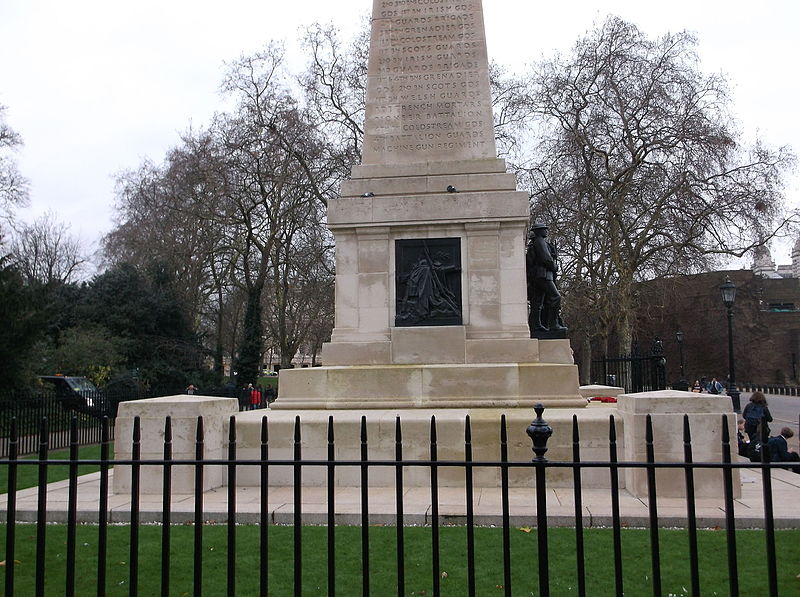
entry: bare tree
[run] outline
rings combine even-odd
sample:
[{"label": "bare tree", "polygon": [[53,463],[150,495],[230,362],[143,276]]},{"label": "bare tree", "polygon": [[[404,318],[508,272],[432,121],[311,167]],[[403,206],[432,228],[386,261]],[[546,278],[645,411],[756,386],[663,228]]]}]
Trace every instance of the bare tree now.
[{"label": "bare tree", "polygon": [[127,263],[143,268],[155,261],[170,269],[173,278],[180,281],[179,298],[189,319],[198,322],[208,296],[216,292],[218,279],[213,270],[225,269],[231,261],[227,231],[215,216],[217,212],[216,200],[222,194],[220,177],[214,174],[218,171],[208,133],[195,134],[190,132],[183,136],[182,144],[169,152],[163,165],[158,166],[146,160],[137,169],[121,173],[117,179],[117,227],[104,238],[104,255],[111,264]]},{"label": "bare tree", "polygon": [[14,232],[11,250],[16,266],[27,282],[44,284],[59,283],[65,284],[77,281],[81,277],[88,259],[82,252],[80,239],[69,233],[70,226],[57,220],[53,213],[48,212],[30,224],[22,223],[13,224]]},{"label": "bare tree", "polygon": [[[144,266],[155,259],[166,265],[182,284],[184,302],[196,325],[208,331],[207,338],[212,339],[217,371],[221,370],[225,350],[229,350],[243,381],[251,381],[257,373],[264,340],[262,311],[266,287],[276,275],[275,260],[298,259],[297,254],[282,253],[280,246],[291,245],[301,236],[296,231],[303,227],[303,235],[321,226],[327,200],[336,194],[342,170],[335,143],[328,140],[294,95],[293,80],[284,67],[283,48],[274,44],[255,54],[244,56],[230,65],[221,89],[237,101],[234,110],[216,115],[208,129],[185,134],[180,145],[169,152],[162,166],[145,161],[138,169],[121,174],[118,180],[118,226],[104,241],[107,259]],[[289,319],[301,316],[290,312]],[[281,303],[287,310],[291,303]]]},{"label": "bare tree", "polygon": [[721,75],[706,75],[699,71],[693,35],[683,32],[649,40],[633,25],[612,16],[578,42],[571,54],[546,61],[531,75],[530,108],[537,117],[538,157],[523,173],[531,189],[533,217],[549,222],[560,247],[564,265],[563,279],[569,302],[586,314],[583,334],[604,340],[612,326],[616,328],[622,351],[631,348],[631,313],[635,304],[634,283],[640,280],[692,272],[706,268],[721,256],[741,256],[754,247],[785,231],[788,219],[782,214],[784,175],[794,159],[787,147],[775,151],[758,144],[748,148],[738,141],[726,81]]},{"label": "bare tree", "polygon": [[22,138],[5,121],[5,106],[0,105],[0,219],[10,220],[14,208],[27,206],[28,200],[28,182],[19,172],[15,161],[12,156],[13,151],[22,146]]},{"label": "bare tree", "polygon": [[263,51],[240,59],[231,65],[222,87],[239,101],[235,112],[217,116],[212,129],[219,163],[225,178],[224,193],[225,214],[220,214],[237,235],[231,239],[232,249],[238,253],[236,278],[247,289],[247,299],[237,364],[240,374],[251,377],[256,374],[263,349],[264,327],[262,312],[265,288],[275,274],[278,261],[285,259],[280,248],[290,243],[290,231],[320,223],[321,217],[311,220],[307,214],[323,214],[328,200],[336,194],[341,175],[341,168],[336,149],[293,95],[289,77],[284,68],[283,49],[272,44]]},{"label": "bare tree", "polygon": [[287,221],[280,234],[271,263],[271,274],[264,302],[266,306],[265,329],[280,353],[282,367],[288,367],[299,348],[308,346],[314,363],[321,343],[328,340],[333,326],[333,296],[334,276],[332,258],[332,237],[323,224],[324,213],[317,204],[308,201],[302,211],[298,210],[292,220]]},{"label": "bare tree", "polygon": [[527,86],[524,79],[512,73],[504,66],[492,61],[489,68],[489,72],[495,136],[499,154],[514,163],[518,162],[524,159],[526,132],[532,116],[532,112],[525,93]]},{"label": "bare tree", "polygon": [[369,42],[369,22],[365,19],[356,37],[347,44],[340,39],[340,32],[331,25],[314,24],[307,28],[303,37],[303,44],[310,56],[307,69],[300,80],[310,112],[317,126],[321,127],[334,148],[341,162],[342,176],[346,176],[353,164],[357,163],[361,154],[366,97],[367,65]]}]

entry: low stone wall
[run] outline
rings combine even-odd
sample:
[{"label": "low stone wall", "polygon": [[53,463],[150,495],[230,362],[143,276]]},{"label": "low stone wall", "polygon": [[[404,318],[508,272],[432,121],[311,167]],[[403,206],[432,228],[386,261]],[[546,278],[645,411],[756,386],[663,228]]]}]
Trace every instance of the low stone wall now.
[{"label": "low stone wall", "polygon": [[[198,417],[203,416],[204,459],[220,459],[226,457],[225,449],[228,439],[229,417],[239,412],[238,401],[233,398],[208,397],[195,395],[180,395],[175,396],[138,400],[120,403],[115,425],[115,458],[121,460],[131,459],[134,422],[135,416],[140,418],[142,460],[162,460],[164,456],[165,422],[167,417],[171,417],[172,441],[172,456],[174,460],[191,460],[195,459]],[[189,494],[195,491],[195,469],[191,466],[174,466],[172,472],[172,492],[176,494]],[[162,494],[163,482],[163,466],[141,466],[141,494]],[[131,493],[131,467],[118,465],[114,467],[113,493]],[[205,491],[225,485],[222,467],[204,467],[203,487]]]},{"label": "low stone wall", "polygon": [[[194,460],[197,416],[204,416],[205,459],[225,459],[231,416],[236,421],[237,457],[242,460],[260,459],[262,417],[268,418],[270,462],[294,459],[295,422],[299,417],[301,457],[304,461],[327,460],[329,417],[333,418],[335,460],[358,462],[361,457],[361,418],[365,415],[369,461],[396,461],[396,420],[401,417],[403,457],[406,462],[427,461],[431,459],[431,418],[436,418],[438,460],[462,463],[465,459],[465,420],[470,417],[473,461],[498,463],[501,458],[501,416],[506,416],[508,458],[510,462],[529,462],[533,459],[532,444],[524,430],[536,416],[532,408],[369,409],[365,410],[238,411],[236,400],[196,396],[178,396],[122,403],[117,421],[116,455],[120,459],[130,459],[133,417],[141,417],[142,459],[162,459],[165,417],[172,417],[174,460]],[[543,416],[553,430],[546,456],[552,463],[573,461],[573,416],[577,419],[580,435],[581,461],[606,462],[610,459],[609,435],[610,417],[614,417],[619,461],[646,462],[645,425],[647,414],[652,417],[656,461],[683,462],[683,413],[689,414],[694,461],[721,462],[721,424],[725,416],[735,451],[735,417],[727,397],[668,391],[620,395],[618,404],[579,409],[549,408]],[[657,471],[658,496],[674,497],[686,493],[683,468]],[[694,473],[697,497],[721,498],[723,494],[722,472],[698,470]],[[622,467],[619,484],[637,497],[647,497],[646,469]],[[194,490],[194,466],[173,466],[173,494],[191,494]],[[610,478],[608,467],[585,467],[581,474],[583,488],[609,488]],[[475,488],[500,488],[502,479],[499,466],[474,467]],[[161,494],[163,466],[142,466],[142,494]],[[464,487],[466,478],[463,465],[438,467],[440,487]],[[430,466],[404,466],[404,484],[408,487],[430,487]],[[370,467],[369,482],[372,487],[394,487],[396,466]],[[547,483],[553,487],[571,487],[574,479],[571,467],[547,467]],[[336,467],[336,486],[359,486],[361,468],[357,464]],[[534,487],[533,467],[514,467],[509,470],[509,487]],[[326,466],[303,466],[303,486],[326,486]],[[292,486],[293,466],[272,465],[269,474],[271,486]],[[227,485],[225,466],[205,468],[204,490]],[[258,466],[237,467],[237,485],[243,487],[260,485]],[[114,478],[114,493],[130,493],[130,466],[116,466]],[[735,495],[739,495],[739,474],[734,470]]]},{"label": "low stone wall", "polygon": [[[659,391],[620,395],[618,399],[618,410],[624,423],[625,431],[624,461],[646,462],[646,422],[649,414],[652,422],[655,462],[684,462],[684,414],[688,415],[691,439],[692,458],[693,462],[722,462],[722,439],[723,419],[727,423],[733,459],[737,453],[736,416],[732,409],[730,398],[725,395],[700,394],[673,390]],[[684,497],[686,492],[685,471],[680,468],[656,471],[657,495],[667,497]],[[721,470],[695,470],[694,475],[696,497],[718,498],[723,496],[723,474]],[[626,488],[635,496],[644,497],[648,495],[646,468],[626,468],[625,472]],[[734,496],[738,498],[742,494],[738,470],[734,470]]]}]

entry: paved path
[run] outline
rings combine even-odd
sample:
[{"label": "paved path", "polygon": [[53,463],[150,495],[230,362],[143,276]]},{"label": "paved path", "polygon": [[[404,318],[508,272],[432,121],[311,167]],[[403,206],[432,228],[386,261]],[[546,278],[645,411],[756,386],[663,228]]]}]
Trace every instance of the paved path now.
[{"label": "paved path", "polygon": [[[776,528],[800,528],[800,474],[773,468],[772,478]],[[735,501],[734,512],[738,528],[758,528],[764,525],[763,493],[760,470],[741,469],[742,496]],[[583,489],[584,526],[605,527],[611,525],[611,500],[609,489]],[[553,526],[574,526],[574,497],[572,489],[550,488],[547,493],[548,522]],[[78,521],[90,523],[98,521],[99,472],[79,477]],[[404,495],[405,525],[431,524],[431,496],[428,488],[408,488]],[[485,526],[502,524],[500,489],[475,489],[475,524]],[[395,492],[393,488],[374,488],[369,491],[370,524],[395,524]],[[464,524],[466,514],[464,489],[440,488],[439,495],[440,524]],[[511,488],[509,492],[512,526],[535,526],[535,495],[533,490]],[[361,523],[360,488],[337,488],[335,493],[336,519],[338,524],[357,525]],[[325,525],[327,520],[327,492],[325,488],[309,487],[302,491],[303,524]],[[270,488],[268,509],[274,524],[293,524],[294,500],[292,487]],[[259,488],[242,487],[237,490],[237,523],[257,524],[260,510]],[[647,502],[622,491],[620,498],[622,522],[625,526],[648,527]],[[48,522],[67,522],[68,481],[61,481],[48,486],[47,517]],[[658,498],[659,524],[666,527],[686,527],[686,501],[679,498]],[[721,499],[697,499],[698,524],[703,528],[725,527],[725,514]],[[227,521],[227,487],[204,493],[205,520],[219,523]],[[37,488],[17,492],[17,520],[27,522],[36,522]],[[111,495],[109,499],[109,523],[124,523],[130,520],[130,496]],[[193,521],[195,500],[191,494],[173,497],[173,523]],[[161,495],[142,496],[140,521],[144,523],[161,521]],[[7,495],[1,495],[0,511],[7,512]]]}]

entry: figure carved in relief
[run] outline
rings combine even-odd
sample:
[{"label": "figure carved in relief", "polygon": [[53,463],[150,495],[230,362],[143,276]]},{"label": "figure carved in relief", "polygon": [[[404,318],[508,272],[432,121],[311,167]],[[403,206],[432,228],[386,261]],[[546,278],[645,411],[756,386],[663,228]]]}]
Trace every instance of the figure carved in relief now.
[{"label": "figure carved in relief", "polygon": [[438,252],[432,256],[426,248],[424,252],[413,264],[408,274],[399,276],[399,281],[405,284],[405,291],[398,307],[397,322],[413,325],[432,317],[443,316],[450,316],[461,317],[460,308],[457,298],[447,284],[446,275],[452,272],[460,272],[460,267],[448,262],[448,256],[443,252]]}]

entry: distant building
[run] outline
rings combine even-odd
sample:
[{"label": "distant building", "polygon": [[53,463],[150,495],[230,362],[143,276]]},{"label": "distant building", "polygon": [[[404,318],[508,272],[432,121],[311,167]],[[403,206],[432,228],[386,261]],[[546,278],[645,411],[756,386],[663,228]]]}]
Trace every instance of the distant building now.
[{"label": "distant building", "polygon": [[754,259],[752,266],[753,273],[767,279],[784,279],[789,278],[800,279],[800,237],[793,247],[791,257],[792,261],[790,264],[778,265],[777,267],[768,247],[760,247],[755,250]]},{"label": "distant building", "polygon": [[791,264],[776,265],[768,249],[757,250],[750,269],[713,272],[652,281],[640,284],[636,337],[644,347],[657,335],[662,339],[668,361],[667,379],[678,380],[680,373],[680,359],[675,333],[680,328],[684,333],[685,377],[691,382],[704,376],[724,379],[728,373],[727,312],[722,302],[719,287],[728,275],[738,288],[734,309],[734,335],[737,381],[782,384],[800,384],[800,241],[793,248]]}]

